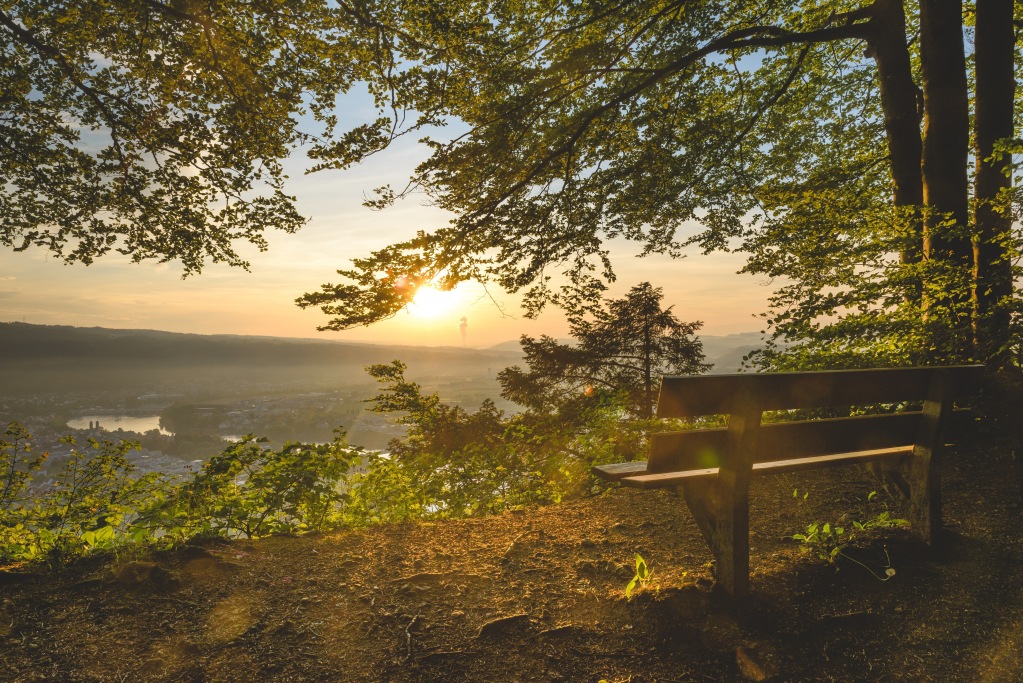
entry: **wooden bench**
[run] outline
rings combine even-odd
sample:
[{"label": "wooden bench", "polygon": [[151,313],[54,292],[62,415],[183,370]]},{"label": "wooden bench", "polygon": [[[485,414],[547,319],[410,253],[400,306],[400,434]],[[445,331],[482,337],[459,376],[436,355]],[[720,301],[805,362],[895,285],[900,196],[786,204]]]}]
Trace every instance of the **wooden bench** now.
[{"label": "wooden bench", "polygon": [[[852,464],[865,464],[897,486],[909,499],[909,518],[914,533],[930,545],[936,541],[941,528],[940,461],[953,412],[952,401],[977,391],[984,366],[964,366],[663,377],[656,412],[659,418],[686,418],[727,414],[727,427],[652,434],[648,460],[593,467],[595,476],[639,488],[679,488],[715,558],[717,584],[731,596],[743,595],[749,592],[749,488],[751,476]],[[761,424],[764,411],[864,406],[923,401],[921,411]]]}]

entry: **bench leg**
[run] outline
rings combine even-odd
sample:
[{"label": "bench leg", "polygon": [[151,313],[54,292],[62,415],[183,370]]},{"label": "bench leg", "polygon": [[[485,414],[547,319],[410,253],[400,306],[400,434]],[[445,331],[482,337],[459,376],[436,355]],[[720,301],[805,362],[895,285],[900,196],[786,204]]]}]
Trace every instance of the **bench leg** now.
[{"label": "bench leg", "polygon": [[936,371],[923,406],[920,426],[908,475],[910,494],[909,517],[914,533],[926,543],[933,546],[939,541],[942,525],[940,475],[940,467],[944,449],[944,437],[945,426],[952,407],[949,391],[949,380],[946,372]]},{"label": "bench leg", "polygon": [[911,467],[910,478],[910,499],[908,516],[913,533],[928,545],[935,546],[939,540],[942,527],[942,505],[940,479],[931,455],[921,457],[917,455]]},{"label": "bench leg", "polygon": [[748,496],[725,496],[718,514],[716,542],[718,558],[718,578],[724,590],[731,596],[743,596],[749,594],[749,519]]},{"label": "bench leg", "polygon": [[749,594],[749,520],[748,495],[735,495],[733,488],[721,486],[719,482],[698,484],[694,482],[683,487],[683,494],[689,508],[714,557],[716,564],[715,577],[720,588],[730,597],[743,596]]}]

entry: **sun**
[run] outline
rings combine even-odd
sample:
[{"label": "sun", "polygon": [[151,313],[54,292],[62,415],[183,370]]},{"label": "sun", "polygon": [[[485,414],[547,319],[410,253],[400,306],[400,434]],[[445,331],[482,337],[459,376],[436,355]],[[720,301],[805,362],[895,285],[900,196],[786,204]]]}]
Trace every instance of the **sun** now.
[{"label": "sun", "polygon": [[461,292],[456,290],[443,291],[429,285],[425,285],[418,290],[413,298],[409,308],[410,313],[418,317],[434,319],[451,314],[463,303],[463,297]]}]

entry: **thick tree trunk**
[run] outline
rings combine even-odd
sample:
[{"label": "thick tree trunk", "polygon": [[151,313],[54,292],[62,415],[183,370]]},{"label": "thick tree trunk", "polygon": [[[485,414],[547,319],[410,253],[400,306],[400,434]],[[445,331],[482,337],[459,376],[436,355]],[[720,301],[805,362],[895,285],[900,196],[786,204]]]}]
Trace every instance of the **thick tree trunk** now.
[{"label": "thick tree trunk", "polygon": [[921,0],[920,5],[920,46],[924,101],[924,131],[922,153],[922,169],[924,216],[923,258],[929,262],[924,305],[934,350],[942,354],[966,358],[972,356],[971,290],[973,251],[968,229],[969,211],[967,168],[969,141],[969,115],[961,0]]},{"label": "thick tree trunk", "polygon": [[990,159],[997,140],[1013,137],[1014,57],[1013,2],[1009,0],[976,0],[975,58],[975,138],[976,142],[974,262],[975,341],[982,358],[997,365],[1007,362],[1010,315],[1006,305],[1013,294],[1011,259],[1008,239],[1011,229],[1011,221],[1006,194],[1011,185],[1009,154],[995,160]]},{"label": "thick tree trunk", "polygon": [[[921,114],[918,88],[913,79],[911,62],[907,44],[905,13],[902,0],[876,0],[870,8],[871,18],[867,39],[871,54],[877,65],[885,128],[890,157],[894,205],[908,223],[907,243],[900,250],[900,260],[906,264],[920,262],[922,254],[922,221],[919,208],[923,203],[923,189],[921,171],[922,142],[920,131]],[[907,294],[907,298],[918,302],[921,294],[918,290]]]}]

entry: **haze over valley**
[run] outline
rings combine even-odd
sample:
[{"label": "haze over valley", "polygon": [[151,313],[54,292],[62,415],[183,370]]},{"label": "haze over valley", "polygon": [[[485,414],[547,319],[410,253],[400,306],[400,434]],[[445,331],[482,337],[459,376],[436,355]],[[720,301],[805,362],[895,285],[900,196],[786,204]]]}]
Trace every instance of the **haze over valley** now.
[{"label": "haze over valley", "polygon": [[[140,440],[143,450],[136,456],[140,469],[172,472],[193,466],[221,450],[227,442],[248,434],[267,437],[275,444],[291,441],[322,442],[332,439],[334,428],[344,427],[350,444],[381,450],[405,428],[369,410],[365,400],[379,392],[376,383],[365,371],[366,366],[398,359],[408,365],[406,376],[446,402],[474,411],[488,398],[505,411],[514,412],[519,407],[501,398],[497,375],[503,368],[523,363],[517,339],[486,349],[369,344],[292,338],[183,334],[157,331],[34,325],[12,322],[0,324],[0,420],[23,422],[34,436],[35,447],[51,452],[54,467],[60,464],[60,454],[71,449],[58,441],[63,435]],[[758,345],[759,333],[700,337],[714,372],[737,370],[743,355]]]}]

